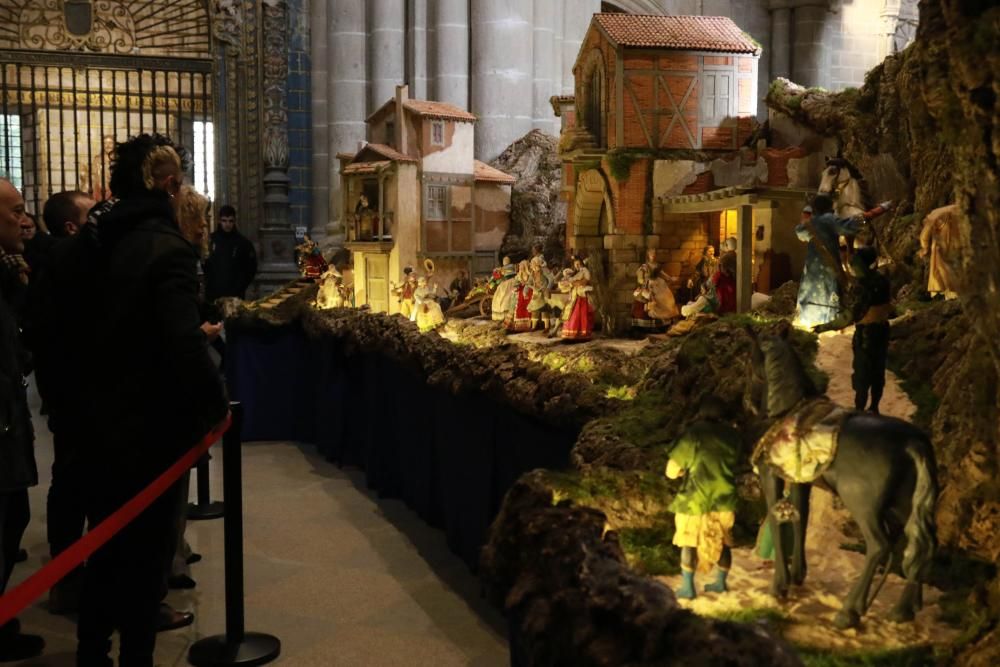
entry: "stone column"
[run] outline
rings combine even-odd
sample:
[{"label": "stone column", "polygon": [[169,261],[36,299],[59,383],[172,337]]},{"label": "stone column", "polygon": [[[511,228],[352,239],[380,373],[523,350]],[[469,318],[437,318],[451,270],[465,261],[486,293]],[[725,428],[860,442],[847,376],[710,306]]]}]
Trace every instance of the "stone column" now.
[{"label": "stone column", "polygon": [[472,62],[471,111],[479,116],[475,139],[475,152],[478,159],[487,162],[493,159],[511,143],[531,130],[533,105],[533,0],[472,0]]},{"label": "stone column", "polygon": [[469,109],[469,0],[428,0],[429,4],[428,24],[434,28],[428,66],[429,78],[433,79],[433,85],[429,87],[432,98],[436,101],[448,102],[464,109]]},{"label": "stone column", "polygon": [[829,14],[828,3],[824,0],[796,6],[794,11],[791,72],[793,81],[807,87],[825,85],[828,74],[825,64],[825,57],[829,50],[824,41],[824,27]]},{"label": "stone column", "polygon": [[263,201],[264,221],[259,230],[260,256],[260,272],[258,280],[264,290],[280,285],[297,276],[293,255],[294,235],[289,219],[289,177],[287,173],[289,161],[287,100],[286,95],[288,68],[288,9],[286,0],[263,0],[263,119],[264,123],[262,153],[265,172],[263,177],[264,195]]},{"label": "stone column", "polygon": [[406,0],[368,0],[369,19],[368,48],[368,62],[370,66],[370,98],[367,113],[373,112],[395,96],[395,86],[403,83],[405,63],[405,34]]},{"label": "stone column", "polygon": [[428,43],[427,23],[428,19],[428,0],[408,0],[408,48],[406,56],[406,82],[410,86],[411,94],[415,99],[428,99],[428,72],[427,65]]},{"label": "stone column", "polygon": [[313,139],[311,173],[313,193],[312,204],[313,217],[310,226],[316,239],[325,235],[327,224],[331,221],[329,205],[330,163],[327,107],[328,109],[328,98],[327,37],[326,31],[327,21],[327,2],[320,0],[312,0],[310,7],[310,30],[311,86],[312,135]]},{"label": "stone column", "polygon": [[791,63],[791,42],[792,12],[787,0],[772,0],[770,7],[771,19],[770,52],[770,67],[771,79],[780,77],[789,78],[792,70]]},{"label": "stone column", "polygon": [[534,60],[533,83],[533,127],[549,134],[558,134],[555,130],[555,119],[549,99],[554,93],[555,63],[555,27],[557,4],[554,0],[538,0],[534,2],[533,29],[533,52]]},{"label": "stone column", "polygon": [[571,0],[565,3],[565,9],[563,21],[562,88],[561,95],[573,95],[575,91],[575,84],[573,69],[584,37],[588,29],[594,13],[600,13],[600,0]]},{"label": "stone column", "polygon": [[331,0],[327,10],[327,50],[329,83],[328,94],[329,150],[330,216],[331,222],[327,230],[335,243],[343,241],[340,177],[336,154],[340,152],[354,152],[366,137],[367,77],[366,71],[367,40],[364,0]]},{"label": "stone column", "polygon": [[[551,0],[555,6],[553,19],[554,35],[552,80],[552,95],[562,95],[563,62],[563,44],[565,5],[565,0]],[[558,133],[559,127],[559,122],[555,122],[554,128]]]}]

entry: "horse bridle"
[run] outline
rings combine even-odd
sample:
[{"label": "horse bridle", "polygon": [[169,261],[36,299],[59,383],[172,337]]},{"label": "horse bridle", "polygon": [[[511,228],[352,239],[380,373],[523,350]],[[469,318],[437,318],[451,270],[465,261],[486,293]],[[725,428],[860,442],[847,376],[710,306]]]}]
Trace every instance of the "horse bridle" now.
[{"label": "horse bridle", "polygon": [[[843,193],[844,187],[853,177],[850,173],[850,169],[846,170],[848,174],[847,178],[842,180],[840,177],[845,170],[845,168],[835,164],[827,165],[827,169],[835,169],[837,173],[834,182],[834,189],[828,193],[834,200],[839,200]],[[863,204],[859,202],[842,202],[848,205],[863,211],[865,210]]]}]

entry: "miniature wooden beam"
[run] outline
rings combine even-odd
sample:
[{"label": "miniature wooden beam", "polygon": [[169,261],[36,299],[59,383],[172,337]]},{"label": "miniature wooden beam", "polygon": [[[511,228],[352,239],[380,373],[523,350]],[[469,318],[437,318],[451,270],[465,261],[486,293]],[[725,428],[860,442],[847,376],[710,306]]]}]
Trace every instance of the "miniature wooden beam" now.
[{"label": "miniature wooden beam", "polygon": [[741,313],[750,311],[752,292],[752,258],[753,252],[752,248],[753,228],[753,205],[747,204],[738,207],[737,236],[737,267],[736,286],[737,312]]}]

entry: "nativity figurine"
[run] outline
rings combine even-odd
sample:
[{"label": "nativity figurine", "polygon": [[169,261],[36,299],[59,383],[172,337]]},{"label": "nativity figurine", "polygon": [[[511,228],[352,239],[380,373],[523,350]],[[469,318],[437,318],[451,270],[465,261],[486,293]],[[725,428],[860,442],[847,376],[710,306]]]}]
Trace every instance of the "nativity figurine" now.
[{"label": "nativity figurine", "polygon": [[491,279],[491,283],[494,287],[492,302],[491,315],[493,321],[502,322],[506,320],[508,309],[512,308],[512,297],[514,289],[513,280],[517,273],[517,269],[508,257],[504,256],[502,266],[494,269]]},{"label": "nativity figurine", "polygon": [[590,283],[591,277],[589,270],[585,267],[582,259],[576,256],[573,260],[573,269],[565,269],[560,286],[561,291],[569,294],[569,303],[564,311],[566,314],[561,334],[561,338],[565,341],[588,341],[592,338],[595,315],[595,309],[591,300],[593,289]]},{"label": "nativity figurine", "polygon": [[920,249],[918,254],[922,258],[929,258],[927,290],[932,297],[957,298],[959,281],[956,268],[960,261],[960,213],[957,203],[935,209],[926,216],[920,235]]},{"label": "nativity figurine", "polygon": [[349,307],[351,303],[349,290],[344,283],[342,274],[332,263],[320,277],[320,283],[315,304],[318,309],[328,309]]},{"label": "nativity figurine", "polygon": [[507,331],[511,333],[525,332],[532,329],[532,319],[528,306],[532,298],[531,273],[528,260],[522,260],[518,265],[517,273],[511,282],[512,286],[512,292],[509,298],[509,305],[504,323]]}]

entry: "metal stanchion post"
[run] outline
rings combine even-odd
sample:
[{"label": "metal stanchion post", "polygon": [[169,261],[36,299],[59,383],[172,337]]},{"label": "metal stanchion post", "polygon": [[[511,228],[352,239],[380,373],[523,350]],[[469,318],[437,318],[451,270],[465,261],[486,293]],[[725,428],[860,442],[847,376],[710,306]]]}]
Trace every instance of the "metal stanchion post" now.
[{"label": "metal stanchion post", "polygon": [[242,406],[235,402],[231,404],[232,424],[223,437],[223,485],[226,502],[224,525],[226,634],[203,638],[190,647],[188,661],[196,667],[221,667],[262,665],[275,660],[280,654],[280,640],[272,635],[245,631],[244,604],[243,538],[241,451]]},{"label": "metal stanchion post", "polygon": [[209,457],[207,453],[199,461],[196,467],[197,479],[197,502],[188,504],[187,516],[188,520],[206,520],[224,517],[224,503],[220,501],[211,501],[209,466]]}]

